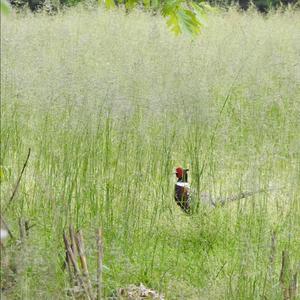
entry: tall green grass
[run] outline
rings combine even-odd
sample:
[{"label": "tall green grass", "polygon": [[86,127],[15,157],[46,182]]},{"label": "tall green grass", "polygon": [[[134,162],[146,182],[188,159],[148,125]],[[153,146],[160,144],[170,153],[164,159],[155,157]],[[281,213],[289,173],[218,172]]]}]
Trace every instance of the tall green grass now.
[{"label": "tall green grass", "polygon": [[[52,16],[15,15],[2,19],[1,52],[1,167],[4,173],[1,184],[1,206],[6,205],[29,148],[32,154],[18,193],[5,216],[13,230],[17,232],[17,218],[22,216],[34,223],[27,246],[18,259],[19,270],[14,288],[5,292],[9,299],[65,299],[68,277],[61,268],[64,257],[62,231],[71,223],[83,230],[88,254],[90,272],[95,273],[95,228],[102,226],[104,234],[104,280],[106,297],[119,287],[141,282],[162,292],[167,299],[283,299],[279,281],[281,250],[289,249],[292,268],[296,272],[300,261],[300,95],[299,84],[300,20],[298,12],[272,13],[265,17],[253,12],[242,14],[234,10],[210,16],[201,36],[192,41],[187,37],[176,38],[168,32],[162,19],[137,12],[126,16],[118,12],[84,11],[78,9]],[[271,186],[280,189],[216,209],[202,207],[192,216],[185,216],[173,201],[174,168],[179,165],[190,167],[195,199],[204,190],[217,196]],[[270,260],[272,231],[276,236],[275,268],[271,269]]]}]

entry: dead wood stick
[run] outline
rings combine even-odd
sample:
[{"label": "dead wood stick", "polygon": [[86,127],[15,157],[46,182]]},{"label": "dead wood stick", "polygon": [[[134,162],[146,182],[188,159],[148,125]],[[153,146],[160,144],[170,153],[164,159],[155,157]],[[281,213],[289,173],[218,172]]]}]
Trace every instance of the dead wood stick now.
[{"label": "dead wood stick", "polygon": [[[72,271],[72,265],[70,256],[67,245],[68,243],[67,237],[65,231],[63,235],[65,247],[65,252],[66,256],[64,266],[67,268],[69,275],[71,283],[72,284],[74,284],[74,277]],[[76,274],[75,270],[74,271]]]},{"label": "dead wood stick", "polygon": [[20,182],[27,165],[31,152],[31,148],[29,148],[28,151],[27,157],[23,165],[23,167],[19,176],[15,185],[14,189],[10,198],[7,205],[6,206],[4,210],[4,212],[6,212],[14,197],[18,189],[19,185]]},{"label": "dead wood stick", "polygon": [[64,236],[65,252],[65,256],[66,254],[65,261],[63,267],[63,269],[66,268],[68,272],[71,284],[74,285],[75,280],[74,276],[72,272],[72,268],[70,256],[67,247],[67,238],[65,233],[64,232]]},{"label": "dead wood stick", "polygon": [[98,252],[97,267],[97,300],[101,300],[102,296],[102,279],[103,261],[103,245],[102,230],[99,228],[97,231],[97,248]]},{"label": "dead wood stick", "polygon": [[71,225],[69,227],[69,232],[71,243],[71,248],[74,256],[77,261],[78,252],[77,254],[77,251],[75,237],[75,232],[74,227],[75,226]]},{"label": "dead wood stick", "polygon": [[287,250],[284,250],[282,253],[282,263],[280,275],[279,279],[280,283],[283,293],[284,300],[288,300],[290,299],[289,286],[288,278],[289,266],[289,254]]},{"label": "dead wood stick", "polygon": [[25,220],[25,226],[26,236],[30,235],[29,234],[29,230],[37,224],[35,224],[29,225],[29,221],[27,220]]},{"label": "dead wood stick", "polygon": [[10,237],[11,238],[13,239],[14,237],[10,229],[9,228],[9,227],[5,221],[2,215],[0,215],[1,226],[2,224],[3,226],[7,231]]},{"label": "dead wood stick", "polygon": [[275,268],[274,264],[275,265],[276,248],[276,235],[275,231],[272,231],[270,251],[269,261],[270,263],[270,272],[271,274],[274,270]]},{"label": "dead wood stick", "polygon": [[77,277],[85,292],[86,296],[88,300],[92,300],[92,298],[91,298],[87,287],[83,279],[80,274],[80,270],[78,265],[74,256],[68,240],[65,231],[63,234],[63,237],[67,253],[70,259],[75,271],[75,273]]},{"label": "dead wood stick", "polygon": [[21,242],[25,242],[24,241],[26,234],[25,223],[23,219],[21,218],[19,218],[19,224],[20,238]]},{"label": "dead wood stick", "polygon": [[67,269],[69,276],[71,285],[74,285],[75,283],[75,278],[72,272],[71,260],[69,254],[67,250],[66,251],[66,257],[65,266]]},{"label": "dead wood stick", "polygon": [[83,238],[82,232],[80,229],[75,236],[76,240],[77,247],[80,260],[82,269],[82,273],[84,277],[86,280],[87,285],[89,294],[92,299],[94,298],[93,295],[92,287],[90,279],[87,265],[87,260],[85,254]]}]

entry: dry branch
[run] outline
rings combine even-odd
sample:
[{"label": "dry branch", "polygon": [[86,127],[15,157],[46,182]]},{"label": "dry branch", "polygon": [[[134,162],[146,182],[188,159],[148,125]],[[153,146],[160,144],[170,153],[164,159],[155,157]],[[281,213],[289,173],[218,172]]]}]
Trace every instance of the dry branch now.
[{"label": "dry branch", "polygon": [[72,266],[71,259],[69,253],[67,249],[67,242],[68,244],[67,238],[65,233],[64,231],[64,236],[65,252],[66,256],[65,261],[65,267],[67,268],[70,279],[72,286],[74,283],[75,279],[72,272]]},{"label": "dry branch", "polygon": [[71,225],[69,227],[69,232],[71,245],[70,245],[74,256],[77,261],[78,252],[77,254],[77,251],[75,237],[75,232],[74,227],[75,226]]},{"label": "dry branch", "polygon": [[84,245],[82,232],[80,229],[75,236],[80,260],[82,269],[82,273],[86,281],[87,285],[88,292],[90,296],[93,300],[94,297],[93,296],[92,286],[90,281],[86,258],[84,249]]},{"label": "dry branch", "polygon": [[291,300],[296,299],[297,295],[298,285],[297,287],[298,281],[298,274],[297,272],[292,275],[292,271],[290,267],[289,256],[288,250],[284,250],[282,253],[282,263],[279,281],[283,292],[283,299],[286,300]]},{"label": "dry branch", "polygon": [[28,237],[30,228],[34,227],[35,226],[34,224],[30,226],[29,225],[29,221],[27,220],[22,219],[24,218],[19,218],[19,224],[20,240],[22,242],[24,242],[27,237]]},{"label": "dry branch", "polygon": [[64,242],[67,253],[68,256],[74,268],[76,276],[78,279],[78,280],[83,288],[85,293],[88,300],[92,300],[92,298],[91,298],[87,287],[82,277],[81,276],[79,267],[75,258],[69,242],[67,238],[66,234],[64,231],[63,236]]},{"label": "dry branch", "polygon": [[276,251],[276,235],[275,231],[272,232],[271,241],[271,246],[269,259],[270,265],[270,272],[271,274],[274,270],[275,261]]},{"label": "dry branch", "polygon": [[[70,241],[67,236],[66,231],[63,232],[63,236],[65,247],[66,253],[65,266],[67,269],[71,279],[71,283],[72,287],[69,290],[75,298],[78,293],[84,291],[86,299],[95,299],[99,300],[102,299],[102,281],[103,259],[103,241],[101,229],[97,229],[97,289],[94,293],[93,287],[88,268],[82,231],[80,229],[76,234],[72,225],[69,227]],[[78,258],[80,261],[80,266],[77,262]],[[78,254],[75,257],[74,251]]]},{"label": "dry branch", "polygon": [[279,280],[280,282],[283,293],[284,300],[289,300],[290,298],[289,292],[287,274],[288,276],[288,271],[289,265],[288,267],[289,261],[289,254],[287,250],[284,250],[282,253],[282,260],[280,276]]},{"label": "dry branch", "polygon": [[6,207],[5,206],[4,212],[6,212],[12,201],[18,189],[19,185],[20,182],[24,172],[28,163],[29,158],[31,153],[31,148],[29,148],[28,151],[27,157],[23,165],[23,167],[19,176],[16,183],[11,196]]},{"label": "dry branch", "polygon": [[33,226],[34,228],[35,224],[29,225],[29,221],[28,220],[24,220],[26,221],[24,222],[26,235],[27,236],[29,235],[29,231]]}]

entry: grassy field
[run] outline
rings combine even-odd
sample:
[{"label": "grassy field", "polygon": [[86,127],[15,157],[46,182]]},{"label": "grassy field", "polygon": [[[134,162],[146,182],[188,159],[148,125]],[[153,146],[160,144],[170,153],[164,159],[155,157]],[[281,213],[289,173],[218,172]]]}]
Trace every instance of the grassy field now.
[{"label": "grassy field", "polygon": [[[5,208],[30,147],[32,153],[17,194],[4,216],[15,234],[18,228],[18,218],[22,217],[34,224],[25,248],[20,252],[7,241],[6,246],[18,270],[15,276],[15,285],[3,292],[7,299],[67,299],[66,289],[69,285],[68,274],[61,268],[65,254],[61,232],[71,224],[83,230],[90,272],[96,273],[96,255],[95,229],[102,226],[104,237],[104,293],[107,298],[117,288],[140,282],[163,293],[167,299],[283,299],[279,280],[282,250],[289,250],[290,262],[288,276],[300,271],[300,52],[300,12],[272,13],[265,17],[254,12],[240,14],[234,9],[210,16],[207,21],[208,25],[198,38],[176,37],[169,33],[163,19],[136,12],[127,16],[118,12],[91,11],[78,9],[52,16],[13,15],[2,19],[1,55],[1,205]],[[216,196],[233,194],[240,191],[271,187],[275,190],[215,209],[203,206],[190,217],[180,211],[173,199],[174,169],[179,165],[189,167],[195,200],[203,190]],[[272,246],[272,235],[276,241]]]}]

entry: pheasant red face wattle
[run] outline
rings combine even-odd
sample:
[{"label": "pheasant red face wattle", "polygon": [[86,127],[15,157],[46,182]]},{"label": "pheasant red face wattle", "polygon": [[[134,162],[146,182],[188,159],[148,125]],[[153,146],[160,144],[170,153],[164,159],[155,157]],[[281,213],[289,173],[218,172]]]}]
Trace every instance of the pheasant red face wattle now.
[{"label": "pheasant red face wattle", "polygon": [[177,167],[176,170],[176,177],[178,178],[182,178],[183,176],[183,168],[179,167]]}]

